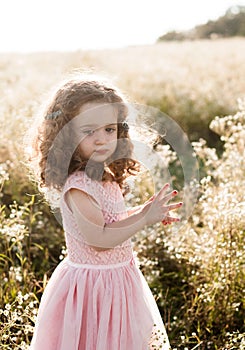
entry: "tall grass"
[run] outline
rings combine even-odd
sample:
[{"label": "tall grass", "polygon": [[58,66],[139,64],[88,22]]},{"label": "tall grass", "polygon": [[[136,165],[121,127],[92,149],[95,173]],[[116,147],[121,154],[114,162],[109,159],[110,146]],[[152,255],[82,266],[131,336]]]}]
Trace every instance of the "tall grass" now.
[{"label": "tall grass", "polygon": [[[161,224],[153,228],[148,228],[146,232],[142,232],[135,246],[141,266],[158,301],[173,344],[179,349],[184,349],[199,343],[200,349],[244,349],[245,341],[244,315],[245,309],[244,297],[245,287],[244,253],[245,231],[245,204],[244,200],[245,176],[244,152],[245,148],[245,110],[241,103],[240,110],[234,115],[214,119],[210,126],[225,142],[223,155],[219,159],[214,148],[210,149],[202,139],[198,142],[194,142],[193,146],[200,162],[205,169],[206,175],[201,180],[199,186],[199,196],[190,220],[181,223],[180,227],[162,229]],[[142,197],[142,193],[149,196],[152,189],[148,181],[139,181],[137,189],[137,197]]]},{"label": "tall grass", "polygon": [[[237,99],[244,96],[245,56],[245,40],[241,39],[214,41],[201,41],[185,43],[166,43],[150,47],[135,47],[117,50],[21,55],[0,55],[0,85],[2,93],[0,108],[1,130],[0,153],[0,267],[1,274],[0,287],[0,349],[27,349],[32,335],[40,297],[55,266],[66,254],[62,229],[38,193],[36,186],[30,182],[23,160],[22,138],[38,105],[48,89],[68,72],[81,67],[103,72],[113,77],[116,83],[131,96],[131,101],[156,106],[176,120],[189,135],[199,161],[201,178],[198,186],[199,196],[190,219],[172,227],[157,225],[139,233],[134,240],[140,265],[155,296],[174,349],[245,349],[244,310],[244,243],[245,211],[244,207],[245,177],[244,157],[245,121],[245,108],[243,100],[237,106]],[[153,190],[151,179],[144,174],[144,178],[139,178],[134,184],[134,196],[128,199],[134,205],[150,197]],[[179,183],[176,156],[165,148],[165,161],[177,177],[174,182]],[[158,185],[162,184],[162,178],[158,177]]]}]

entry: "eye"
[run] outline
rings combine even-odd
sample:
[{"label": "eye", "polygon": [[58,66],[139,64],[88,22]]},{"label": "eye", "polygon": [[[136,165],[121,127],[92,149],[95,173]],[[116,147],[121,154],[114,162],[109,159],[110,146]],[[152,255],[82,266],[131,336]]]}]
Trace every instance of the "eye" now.
[{"label": "eye", "polygon": [[82,133],[89,136],[93,134],[94,132],[94,130],[90,129],[86,130],[82,130]]},{"label": "eye", "polygon": [[115,127],[106,127],[105,129],[107,133],[112,133],[117,130],[116,129]]}]

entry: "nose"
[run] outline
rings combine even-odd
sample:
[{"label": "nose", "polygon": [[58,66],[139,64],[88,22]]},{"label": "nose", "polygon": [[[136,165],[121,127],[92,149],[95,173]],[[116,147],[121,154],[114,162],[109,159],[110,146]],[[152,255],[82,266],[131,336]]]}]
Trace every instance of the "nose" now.
[{"label": "nose", "polygon": [[102,145],[106,143],[107,137],[105,136],[107,136],[104,130],[102,129],[98,129],[97,131],[96,129],[95,136],[95,143],[98,145]]}]

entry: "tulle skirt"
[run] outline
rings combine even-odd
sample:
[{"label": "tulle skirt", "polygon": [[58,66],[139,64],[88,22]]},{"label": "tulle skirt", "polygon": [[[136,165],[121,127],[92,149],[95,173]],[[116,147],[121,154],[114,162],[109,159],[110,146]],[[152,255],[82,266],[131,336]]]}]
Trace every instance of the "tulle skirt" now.
[{"label": "tulle skirt", "polygon": [[51,277],[42,297],[39,309],[33,338],[31,343],[30,350],[139,350],[158,349],[169,350],[170,346],[160,314],[152,294],[140,270],[135,264],[134,259],[122,263],[111,265],[95,265],[75,264],[66,259],[58,265]]}]

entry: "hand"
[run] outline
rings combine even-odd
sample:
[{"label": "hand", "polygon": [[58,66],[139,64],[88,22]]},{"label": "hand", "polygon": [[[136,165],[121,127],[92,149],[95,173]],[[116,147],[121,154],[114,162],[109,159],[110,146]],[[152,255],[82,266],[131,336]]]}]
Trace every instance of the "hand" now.
[{"label": "hand", "polygon": [[169,188],[169,184],[166,184],[159,192],[158,194],[150,198],[143,206],[142,213],[147,225],[154,224],[161,221],[164,225],[169,224],[174,222],[179,221],[179,219],[171,216],[169,212],[182,206],[182,202],[172,204],[168,204],[169,201],[179,193],[175,190],[170,192],[171,193],[166,193],[168,188]]}]

